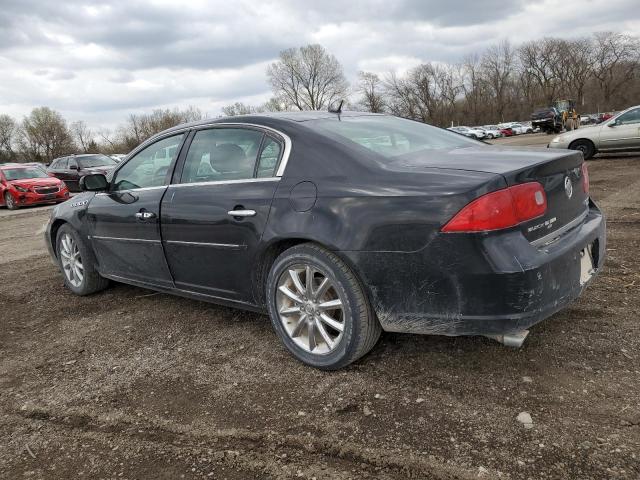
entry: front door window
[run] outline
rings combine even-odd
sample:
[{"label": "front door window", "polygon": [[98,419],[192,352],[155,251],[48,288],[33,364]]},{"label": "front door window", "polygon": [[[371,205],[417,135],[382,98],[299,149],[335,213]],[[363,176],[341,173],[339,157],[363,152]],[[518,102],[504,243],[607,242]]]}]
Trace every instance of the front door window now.
[{"label": "front door window", "polygon": [[122,166],[117,172],[112,183],[112,191],[119,191],[162,186],[167,184],[167,174],[172,161],[174,160],[178,153],[179,148],[182,142],[184,134],[180,134],[157,141],[139,152]]}]

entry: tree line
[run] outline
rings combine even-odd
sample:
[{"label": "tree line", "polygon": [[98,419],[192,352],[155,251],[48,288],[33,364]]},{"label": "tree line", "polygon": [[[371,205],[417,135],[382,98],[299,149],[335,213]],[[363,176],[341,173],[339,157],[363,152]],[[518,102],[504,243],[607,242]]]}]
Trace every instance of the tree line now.
[{"label": "tree line", "polygon": [[[274,96],[262,105],[249,105],[237,102],[221,109],[225,117],[268,111],[323,110],[343,99],[349,108],[379,113],[384,112],[441,126],[486,124],[528,119],[533,109],[548,106],[557,99],[574,99],[580,113],[592,113],[622,109],[640,102],[640,39],[634,36],[609,32],[601,32],[585,38],[564,39],[548,37],[515,46],[506,40],[483,51],[466,56],[456,63],[427,62],[414,67],[402,74],[391,72],[382,76],[372,72],[360,71],[356,81],[350,86],[339,61],[319,44],[284,50],[267,69],[266,76]],[[204,118],[199,108],[173,109],[156,109],[149,113],[131,114],[118,128],[93,130],[83,121],[68,122],[57,112],[47,107],[38,107],[20,121],[0,114],[0,161],[49,161],[55,157],[71,153],[126,153],[152,135],[175,125]]]}]

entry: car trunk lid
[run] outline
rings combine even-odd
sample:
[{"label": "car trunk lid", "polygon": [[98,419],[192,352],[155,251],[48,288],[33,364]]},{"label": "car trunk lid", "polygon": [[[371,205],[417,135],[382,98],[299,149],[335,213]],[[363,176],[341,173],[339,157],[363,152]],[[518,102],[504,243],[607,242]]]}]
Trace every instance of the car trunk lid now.
[{"label": "car trunk lid", "polygon": [[516,148],[489,146],[480,146],[450,150],[446,152],[438,151],[421,152],[396,158],[390,168],[443,168],[492,173],[501,175],[509,186],[535,181],[543,186],[547,199],[547,210],[543,216],[526,222],[519,226],[527,239],[532,242],[540,242],[542,238],[566,226],[580,218],[588,208],[588,195],[584,190],[581,166],[583,162],[582,153],[571,150],[550,150],[538,148]]}]

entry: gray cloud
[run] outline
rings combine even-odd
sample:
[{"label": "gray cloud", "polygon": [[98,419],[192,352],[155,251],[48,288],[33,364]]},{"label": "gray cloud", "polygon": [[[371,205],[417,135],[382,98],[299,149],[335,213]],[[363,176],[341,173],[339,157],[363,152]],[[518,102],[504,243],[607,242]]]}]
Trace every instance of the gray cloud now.
[{"label": "gray cloud", "polygon": [[515,44],[547,35],[578,36],[602,30],[640,32],[640,11],[635,0],[612,0],[601,2],[538,0],[534,2],[519,0],[466,0],[446,2],[435,0],[330,0],[303,3],[298,0],[209,0],[170,3],[144,0],[68,0],[57,2],[46,0],[3,0],[0,12],[0,111],[20,116],[39,104],[58,109],[71,120],[87,119],[109,125],[120,122],[128,111],[191,104],[216,115],[222,105],[240,100],[257,104],[270,96],[264,70],[283,48],[320,42],[341,61],[351,81],[359,69],[371,69],[380,73],[405,69],[424,61],[453,62],[506,38]]}]

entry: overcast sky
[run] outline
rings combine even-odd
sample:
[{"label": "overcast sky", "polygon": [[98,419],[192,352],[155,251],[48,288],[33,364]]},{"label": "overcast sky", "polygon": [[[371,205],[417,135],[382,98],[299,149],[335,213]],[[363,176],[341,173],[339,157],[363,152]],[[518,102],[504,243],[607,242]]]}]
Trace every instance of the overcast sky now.
[{"label": "overcast sky", "polygon": [[185,0],[116,0],[105,2],[90,2],[75,0],[0,0],[0,112],[20,118],[34,107],[45,105],[60,111],[69,121],[84,120],[92,127],[111,127],[122,122],[128,113],[149,111],[154,108],[196,106],[211,117],[219,114],[222,106],[238,101],[254,104],[265,102],[271,94],[264,71],[282,49],[320,42],[343,63],[348,80],[353,80],[360,69],[384,74],[392,70],[400,72],[425,61],[457,61],[463,56],[506,38],[515,44],[544,36],[577,36],[605,30],[640,33],[640,6],[637,0],[564,0],[560,1],[476,0],[327,0],[315,1],[275,0]]}]

